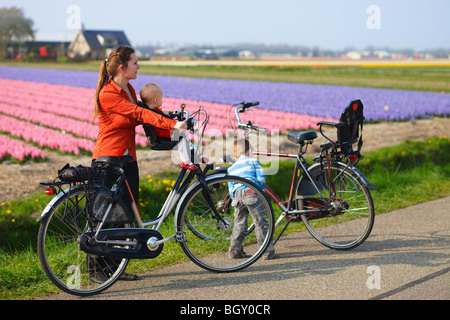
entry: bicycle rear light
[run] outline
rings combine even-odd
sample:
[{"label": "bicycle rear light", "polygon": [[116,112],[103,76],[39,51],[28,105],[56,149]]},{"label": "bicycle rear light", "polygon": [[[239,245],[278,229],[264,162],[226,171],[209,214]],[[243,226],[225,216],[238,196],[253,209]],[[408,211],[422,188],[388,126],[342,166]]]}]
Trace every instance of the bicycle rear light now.
[{"label": "bicycle rear light", "polygon": [[47,188],[46,190],[45,188],[45,193],[49,195],[54,195],[56,193],[55,189],[51,188]]},{"label": "bicycle rear light", "polygon": [[350,161],[350,163],[355,163],[353,162],[357,161],[358,157],[355,155],[351,155],[348,157]]}]

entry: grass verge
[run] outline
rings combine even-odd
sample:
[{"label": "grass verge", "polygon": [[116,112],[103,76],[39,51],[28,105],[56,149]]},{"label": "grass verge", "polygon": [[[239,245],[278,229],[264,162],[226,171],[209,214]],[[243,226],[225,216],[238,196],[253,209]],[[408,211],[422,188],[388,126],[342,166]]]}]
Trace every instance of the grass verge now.
[{"label": "grass verge", "polygon": [[[450,195],[450,141],[445,137],[416,142],[405,142],[399,145],[380,149],[376,151],[366,153],[364,158],[357,167],[364,173],[370,182],[376,184],[378,189],[372,193],[377,214]],[[29,299],[52,293],[57,290],[46,277],[40,265],[35,248],[38,226],[36,219],[49,199],[45,194],[40,193],[33,196],[1,204],[0,213],[0,299]],[[147,219],[158,211],[177,174],[176,172],[166,172],[141,180],[141,197],[140,202],[143,218]],[[165,265],[188,260],[178,244],[172,241],[166,243],[164,251],[158,258],[151,260],[139,260],[131,261],[128,272],[145,272]],[[278,195],[287,194],[291,177],[293,166],[292,162],[281,162],[279,172],[275,175],[267,176],[267,182]],[[173,234],[173,222],[166,222],[161,230],[163,235]],[[290,225],[291,231],[297,231],[303,224],[299,223]]]}]

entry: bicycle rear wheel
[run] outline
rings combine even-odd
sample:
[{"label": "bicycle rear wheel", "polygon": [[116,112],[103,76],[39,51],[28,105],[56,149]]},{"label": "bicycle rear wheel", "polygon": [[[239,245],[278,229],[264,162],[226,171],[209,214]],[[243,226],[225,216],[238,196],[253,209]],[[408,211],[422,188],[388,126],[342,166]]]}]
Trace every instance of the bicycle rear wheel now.
[{"label": "bicycle rear wheel", "polygon": [[[125,269],[128,263],[127,259],[101,257],[85,253],[80,249],[79,241],[84,232],[93,231],[99,223],[92,212],[100,213],[112,200],[107,190],[92,187],[77,186],[59,197],[52,205],[41,223],[38,236],[38,252],[41,264],[48,278],[60,289],[70,294],[82,296],[97,294],[110,287],[118,278]],[[120,200],[113,208],[109,216],[126,219],[126,208]],[[119,225],[109,222],[106,228],[126,227],[126,225]],[[91,203],[90,207],[87,203]]]},{"label": "bicycle rear wheel", "polygon": [[322,164],[316,163],[307,170],[313,178],[319,192],[307,177],[303,176],[299,183],[297,190],[300,206],[304,209],[327,209],[327,212],[302,214],[301,218],[307,229],[314,238],[324,245],[330,248],[344,250],[355,248],[364,242],[370,234],[374,223],[375,215],[373,201],[369,190],[355,172],[344,164],[339,162],[330,162],[330,167],[325,160]]},{"label": "bicycle rear wheel", "polygon": [[[272,237],[274,225],[274,214],[271,204],[262,190],[250,181],[237,177],[230,176],[209,178],[206,182],[213,203],[221,219],[217,218],[205,197],[200,184],[196,185],[185,195],[177,212],[176,222],[178,238],[181,246],[188,257],[199,266],[207,270],[217,272],[227,272],[236,271],[249,266],[260,258],[268,248],[273,251]],[[237,257],[229,253],[231,243],[236,244],[231,238],[235,228],[234,240],[238,231],[235,222],[234,214],[239,206],[233,206],[228,189],[228,183],[239,183],[257,198],[255,207],[251,209],[246,221],[245,232],[241,232],[242,254]],[[246,231],[255,223],[255,219],[259,221],[261,229],[253,228],[251,232]]]}]

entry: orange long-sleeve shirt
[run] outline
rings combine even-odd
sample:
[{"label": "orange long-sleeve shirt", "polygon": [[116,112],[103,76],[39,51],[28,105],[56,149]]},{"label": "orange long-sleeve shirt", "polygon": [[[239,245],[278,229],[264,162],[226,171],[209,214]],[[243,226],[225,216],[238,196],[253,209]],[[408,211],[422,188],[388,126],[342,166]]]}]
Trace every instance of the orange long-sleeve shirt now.
[{"label": "orange long-sleeve shirt", "polygon": [[[126,92],[111,79],[104,85],[99,94],[100,107],[99,120],[99,133],[95,145],[93,155],[93,159],[103,156],[121,156],[125,154],[127,149],[129,155],[136,159],[135,128],[138,124],[146,123],[158,127],[172,131],[177,121],[166,118],[149,110],[140,107],[131,102]],[[137,98],[134,88],[129,84],[127,85],[136,102]]]}]

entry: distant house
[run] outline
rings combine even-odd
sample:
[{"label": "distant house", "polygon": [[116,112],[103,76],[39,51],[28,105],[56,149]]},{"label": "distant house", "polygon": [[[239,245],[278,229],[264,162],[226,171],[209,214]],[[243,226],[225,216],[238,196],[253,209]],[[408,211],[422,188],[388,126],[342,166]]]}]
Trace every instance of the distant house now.
[{"label": "distant house", "polygon": [[355,51],[351,51],[346,54],[346,57],[354,60],[358,60],[362,58],[362,54],[359,52]]},{"label": "distant house", "polygon": [[95,30],[87,30],[81,29],[77,34],[71,43],[68,50],[68,57],[72,59],[89,60],[98,60],[105,59],[114,48],[120,45],[130,45],[130,43],[123,31]]},{"label": "distant house", "polygon": [[8,47],[7,51],[9,57],[17,60],[24,59],[31,61],[42,61],[46,60],[51,61],[55,61],[59,58],[66,57],[68,48],[71,42],[59,41],[45,41],[41,40],[39,41],[31,40],[23,42],[19,45]]}]

